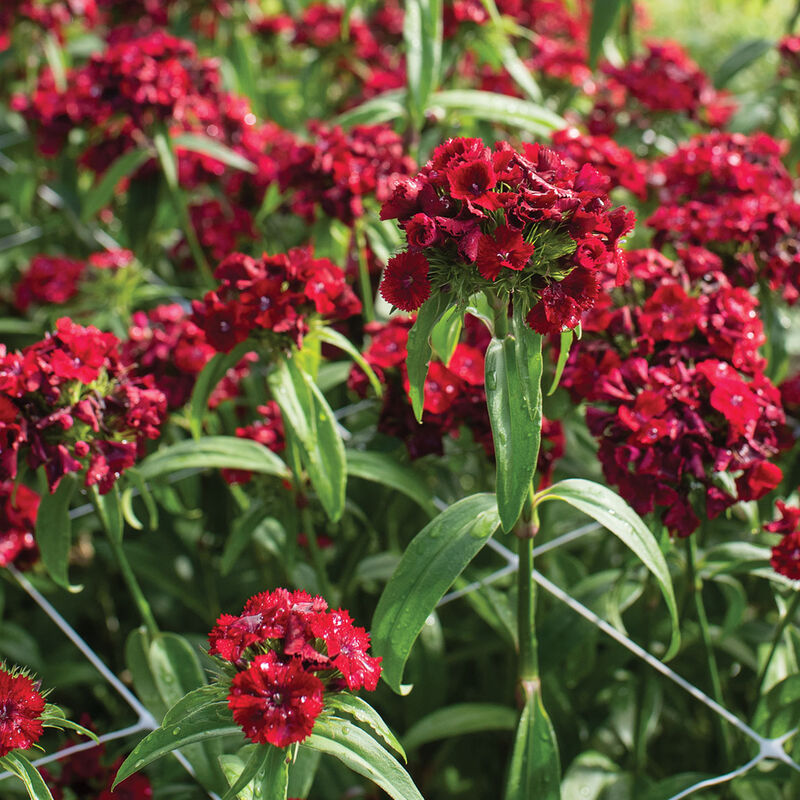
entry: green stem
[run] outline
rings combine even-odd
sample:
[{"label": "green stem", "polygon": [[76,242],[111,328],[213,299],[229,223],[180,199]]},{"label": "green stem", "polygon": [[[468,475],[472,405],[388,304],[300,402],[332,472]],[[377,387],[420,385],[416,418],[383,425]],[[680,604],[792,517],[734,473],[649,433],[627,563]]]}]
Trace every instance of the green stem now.
[{"label": "green stem", "polygon": [[366,250],[367,244],[362,219],[356,219],[354,225],[354,234],[359,271],[359,280],[360,290],[363,307],[363,314],[366,322],[371,322],[375,320],[374,307],[374,302]]},{"label": "green stem", "polygon": [[95,485],[91,492],[91,497],[111,547],[112,552],[133,600],[140,614],[142,621],[151,637],[155,637],[160,632],[149,604],[138,582],[125,553],[121,542],[114,534],[110,527],[108,519]]},{"label": "green stem", "polygon": [[[721,705],[725,705],[719,672],[711,638],[710,628],[702,595],[702,580],[696,571],[696,543],[694,535],[686,538],[687,570],[689,583],[694,599],[696,612],[701,632],[711,684],[713,699]],[[723,720],[715,715],[715,722],[718,728],[718,736],[723,748],[725,758],[728,763],[732,760],[732,749],[728,730]]]},{"label": "green stem", "polygon": [[533,539],[530,535],[520,539],[518,551],[518,628],[520,660],[519,665],[519,674],[520,682],[524,685],[538,680],[539,676],[537,641],[535,627],[535,613],[536,597],[535,584],[532,579],[533,561]]},{"label": "green stem", "polygon": [[508,301],[501,298],[493,292],[487,292],[487,298],[491,307],[494,312],[494,337],[500,339],[505,338],[508,334],[509,327],[508,320]]},{"label": "green stem", "polygon": [[756,682],[756,686],[761,692],[770,665],[787,627],[794,616],[800,604],[800,592],[795,592],[792,597],[780,622],[776,630],[772,640],[770,649],[765,662],[760,671]]},{"label": "green stem", "polygon": [[312,562],[321,591],[325,599],[334,606],[336,599],[333,588],[329,581],[314,527],[312,518],[308,507],[302,509],[301,514],[302,523],[307,539]]}]

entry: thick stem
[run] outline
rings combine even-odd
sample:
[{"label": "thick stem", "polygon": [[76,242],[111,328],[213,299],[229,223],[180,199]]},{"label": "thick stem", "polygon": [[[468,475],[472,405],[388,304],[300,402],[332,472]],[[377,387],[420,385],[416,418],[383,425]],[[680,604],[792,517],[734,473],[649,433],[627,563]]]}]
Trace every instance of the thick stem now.
[{"label": "thick stem", "polygon": [[535,615],[536,593],[535,584],[532,579],[533,561],[533,537],[527,536],[519,540],[518,557],[518,625],[519,647],[519,677],[523,686],[539,680],[537,641],[535,627]]},{"label": "thick stem", "polygon": [[[688,579],[693,596],[702,639],[705,651],[713,698],[720,705],[725,706],[720,677],[711,637],[709,624],[702,595],[702,580],[697,573],[695,568],[696,556],[696,544],[694,536],[689,536],[686,541]],[[725,757],[729,763],[732,759],[732,749],[728,730],[720,717],[714,717],[718,728],[719,740],[722,744]]]},{"label": "thick stem", "polygon": [[795,592],[792,597],[780,622],[776,630],[772,640],[770,650],[757,678],[756,685],[761,692],[768,670],[785,631],[789,623],[795,615],[800,603],[800,592]]},{"label": "thick stem", "polygon": [[359,284],[363,309],[362,313],[366,322],[371,322],[375,319],[374,308],[374,301],[372,293],[372,288],[368,265],[366,248],[367,244],[363,227],[363,223],[361,219],[357,219],[354,224],[354,235],[359,271]]},{"label": "thick stem", "polygon": [[108,517],[102,503],[97,487],[93,486],[91,490],[91,499],[111,547],[112,552],[133,600],[140,614],[142,621],[151,637],[155,637],[160,632],[148,602],[140,587],[122,546],[121,542],[111,529]]},{"label": "thick stem", "polygon": [[494,312],[494,337],[500,339],[505,338],[508,334],[509,327],[508,322],[508,302],[499,297],[493,292],[487,294],[491,306]]}]

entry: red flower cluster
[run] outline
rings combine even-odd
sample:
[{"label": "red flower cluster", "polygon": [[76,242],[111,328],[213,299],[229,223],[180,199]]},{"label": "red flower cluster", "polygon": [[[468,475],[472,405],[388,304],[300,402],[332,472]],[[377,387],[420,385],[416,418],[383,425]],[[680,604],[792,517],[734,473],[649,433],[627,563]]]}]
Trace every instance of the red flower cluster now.
[{"label": "red flower cluster", "polygon": [[[406,366],[408,332],[413,318],[396,316],[385,323],[370,323],[365,330],[372,338],[364,356],[384,386],[383,403],[378,423],[378,431],[403,440],[412,460],[430,454],[444,454],[443,441],[447,435],[457,438],[462,428],[467,428],[475,441],[481,445],[490,459],[494,457],[494,449],[484,386],[484,354],[490,338],[487,329],[474,317],[467,315],[465,319],[465,342],[458,343],[447,366],[438,361],[431,362],[425,384],[422,424],[417,423],[408,396],[408,382]],[[537,472],[542,487],[549,484],[555,461],[564,454],[564,436],[560,422],[544,419]],[[369,386],[366,375],[355,365],[349,376],[348,386],[362,397],[366,396]]]},{"label": "red flower cluster", "polygon": [[800,205],[795,198],[795,184],[781,160],[787,146],[764,134],[710,134],[692,139],[656,165],[656,177],[660,185],[660,206],[646,223],[657,231],[653,243],[659,248],[668,243],[679,245],[700,245],[718,254],[723,260],[723,270],[735,285],[753,287],[763,278],[791,304],[800,297]]},{"label": "red flower cluster", "polygon": [[33,304],[42,305],[51,304],[60,305],[74,297],[78,291],[78,284],[85,272],[86,264],[82,261],[67,258],[42,255],[37,255],[32,258],[27,268],[14,288],[14,306],[23,313]]},{"label": "red flower cluster", "polygon": [[23,485],[17,485],[9,480],[0,481],[0,567],[5,567],[12,563],[19,567],[27,566],[36,560],[38,551],[34,537],[35,526],[40,498],[36,492]]},{"label": "red flower cluster", "polygon": [[[279,406],[274,401],[270,401],[264,405],[259,405],[256,410],[262,417],[247,426],[237,428],[235,433],[238,437],[250,439],[264,445],[275,453],[281,453],[285,448],[286,442],[282,416]],[[221,475],[229,483],[247,483],[252,477],[252,472],[247,470],[229,469],[221,469]]]},{"label": "red flower cluster", "polygon": [[356,126],[345,133],[340,127],[329,128],[319,123],[313,123],[308,127],[314,142],[309,144],[296,143],[282,159],[279,179],[282,191],[293,190],[291,210],[311,222],[315,219],[318,206],[329,216],[350,224],[364,213],[363,198],[374,195],[379,202],[386,201],[399,177],[410,175],[416,167],[414,161],[407,155],[401,138],[388,125]]},{"label": "red flower cluster", "polygon": [[129,375],[121,362],[119,340],[112,334],[78,325],[67,318],[57,320],[55,333],[21,351],[9,353],[0,345],[0,480],[16,478],[19,457],[25,454],[30,468],[44,466],[50,490],[54,492],[64,474],[85,470],[85,485],[98,485],[101,493],[108,492],[123,470],[133,465],[146,439],[156,438],[166,410],[166,400],[150,376],[139,378]]},{"label": "red flower cluster", "polygon": [[436,148],[432,157],[417,177],[400,182],[381,210],[382,219],[398,219],[407,236],[408,250],[389,260],[380,292],[391,305],[406,311],[416,310],[435,290],[451,293],[456,301],[465,301],[474,292],[490,288],[518,294],[531,308],[527,321],[533,329],[546,334],[576,327],[582,313],[593,306],[598,295],[597,271],[609,265],[622,266],[618,241],[633,227],[633,215],[620,208],[612,210],[606,191],[609,181],[588,164],[577,171],[553,150],[534,144],[525,144],[521,154],[502,141],[491,151],[480,139],[452,139]]},{"label": "red flower cluster", "polygon": [[0,758],[15,749],[28,749],[43,735],[43,726],[40,718],[45,708],[45,699],[39,691],[38,685],[28,676],[22,673],[8,670],[4,665],[0,664]]},{"label": "red flower cluster", "polygon": [[727,93],[716,90],[709,78],[688,55],[681,45],[668,41],[648,42],[646,53],[633,58],[620,68],[607,63],[602,68],[608,78],[600,90],[598,99],[589,117],[589,130],[596,134],[613,134],[620,125],[636,125],[644,130],[652,126],[652,112],[683,113],[696,122],[714,128],[723,127],[736,110],[736,105]]},{"label": "red flower cluster", "polygon": [[255,259],[239,253],[234,253],[221,262],[215,272],[215,278],[222,282],[219,288],[206,294],[203,301],[193,301],[194,320],[205,333],[208,342],[217,350],[227,352],[257,330],[282,334],[300,346],[311,316],[317,314],[329,320],[343,319],[360,312],[361,304],[345,280],[344,272],[327,259],[314,259],[310,248],[294,248],[287,253]]},{"label": "red flower cluster", "polygon": [[687,536],[699,525],[698,511],[712,519],[739,500],[756,500],[777,486],[783,473],[769,460],[788,444],[779,392],[761,372],[766,363],[756,350],[765,341],[755,299],[745,290],[730,287],[721,273],[708,272],[707,281],[689,282],[694,269],[711,269],[712,254],[687,253],[684,263],[676,264],[653,250],[630,253],[631,274],[642,281],[648,299],[642,304],[631,294],[626,305],[598,308],[584,318],[585,336],[570,356],[562,382],[577,400],[588,400],[587,423],[600,443],[598,455],[607,479],[616,485],[638,513],[649,513],[662,506],[662,520],[672,532]]},{"label": "red flower cluster", "polygon": [[571,166],[577,170],[584,163],[590,164],[610,180],[609,188],[623,187],[644,201],[647,196],[647,165],[635,157],[633,153],[607,136],[600,135],[582,134],[576,128],[572,127],[555,132],[552,137],[552,147],[563,157],[571,162]]},{"label": "red flower cluster", "polygon": [[[197,376],[217,351],[207,341],[204,332],[190,318],[186,310],[180,304],[171,304],[157,307],[148,312],[138,311],[133,314],[127,340],[122,345],[122,359],[129,367],[132,374],[140,376],[152,375],[157,385],[166,396],[168,409],[172,410],[182,407],[190,398]],[[241,379],[248,374],[250,363],[256,359],[255,353],[248,353],[235,367],[231,368],[209,397],[209,405],[213,408],[221,402],[237,395]]]},{"label": "red flower cluster", "polygon": [[778,48],[781,59],[780,74],[785,77],[800,74],[800,35],[787,35],[780,40],[778,44]]},{"label": "red flower cluster", "polygon": [[209,635],[210,653],[234,665],[235,671],[227,698],[234,719],[251,741],[283,747],[306,738],[311,733],[316,717],[322,712],[325,692],[376,688],[381,671],[380,659],[368,655],[369,633],[354,624],[345,610],[331,611],[322,597],[313,597],[305,592],[277,589],[249,598],[240,616],[222,615]]},{"label": "red flower cluster", "polygon": [[779,519],[763,526],[766,531],[783,535],[781,541],[772,548],[771,565],[776,572],[792,580],[800,580],[800,508],[789,506],[779,499],[776,504],[780,515]]}]

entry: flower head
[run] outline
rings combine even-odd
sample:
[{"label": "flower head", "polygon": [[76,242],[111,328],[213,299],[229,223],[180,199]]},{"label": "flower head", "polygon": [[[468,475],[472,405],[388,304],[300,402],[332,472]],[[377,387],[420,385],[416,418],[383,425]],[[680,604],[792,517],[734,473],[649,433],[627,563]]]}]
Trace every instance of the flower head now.
[{"label": "flower head", "polygon": [[28,749],[43,735],[43,726],[40,718],[45,709],[45,701],[31,677],[21,673],[11,671],[0,665],[0,758],[15,749]]}]

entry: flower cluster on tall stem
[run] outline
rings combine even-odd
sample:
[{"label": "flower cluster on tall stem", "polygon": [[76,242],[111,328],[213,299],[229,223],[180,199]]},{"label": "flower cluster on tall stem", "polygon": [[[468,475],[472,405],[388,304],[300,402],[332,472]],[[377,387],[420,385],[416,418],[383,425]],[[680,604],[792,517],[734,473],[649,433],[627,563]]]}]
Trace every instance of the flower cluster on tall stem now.
[{"label": "flower cluster on tall stem", "polygon": [[45,700],[39,689],[38,684],[29,676],[23,672],[9,669],[4,664],[0,664],[0,758],[15,749],[27,750],[43,735],[42,715],[45,709]]}]

